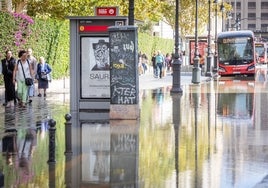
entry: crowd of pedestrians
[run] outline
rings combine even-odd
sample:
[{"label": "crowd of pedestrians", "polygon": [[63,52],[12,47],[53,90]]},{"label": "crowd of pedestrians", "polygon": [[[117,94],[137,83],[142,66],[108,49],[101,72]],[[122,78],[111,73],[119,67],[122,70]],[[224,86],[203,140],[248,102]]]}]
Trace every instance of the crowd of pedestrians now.
[{"label": "crowd of pedestrians", "polygon": [[149,69],[150,65],[153,69],[153,76],[156,78],[160,78],[160,79],[166,76],[167,72],[172,73],[172,68],[173,58],[171,53],[167,53],[164,55],[159,49],[158,51],[153,53],[151,58],[151,62],[150,63],[146,54],[139,53],[139,60],[138,69],[139,75],[145,74]]},{"label": "crowd of pedestrians", "polygon": [[[18,54],[18,58],[14,57],[11,50],[7,50],[5,54],[5,58],[1,59],[0,69],[0,73],[2,73],[4,79],[5,93],[5,102],[2,104],[7,107],[12,107],[17,105],[20,107],[25,108],[27,104],[32,104],[32,97],[37,96],[42,98],[41,90],[43,90],[43,97],[46,97],[46,89],[47,91],[49,81],[51,81],[51,72],[52,70],[49,64],[45,62],[44,57],[40,57],[38,62],[33,55],[33,51],[30,47],[28,50],[20,50]],[[25,83],[27,78],[31,80],[30,84]],[[38,93],[37,95],[35,83],[37,82]]]}]

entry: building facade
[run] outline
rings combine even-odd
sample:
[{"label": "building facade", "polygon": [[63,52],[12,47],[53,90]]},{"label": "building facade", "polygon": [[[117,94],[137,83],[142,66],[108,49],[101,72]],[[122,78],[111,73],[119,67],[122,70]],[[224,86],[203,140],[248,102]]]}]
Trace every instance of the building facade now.
[{"label": "building facade", "polygon": [[157,36],[163,38],[170,39],[174,39],[174,31],[172,27],[164,20],[162,20],[157,23],[157,24],[153,26],[153,36]]},{"label": "building facade", "polygon": [[227,22],[226,24],[227,30],[243,30],[248,29],[254,31],[254,33],[264,38],[268,38],[268,0],[226,0],[226,2],[230,3],[234,9],[228,14],[227,18]]}]

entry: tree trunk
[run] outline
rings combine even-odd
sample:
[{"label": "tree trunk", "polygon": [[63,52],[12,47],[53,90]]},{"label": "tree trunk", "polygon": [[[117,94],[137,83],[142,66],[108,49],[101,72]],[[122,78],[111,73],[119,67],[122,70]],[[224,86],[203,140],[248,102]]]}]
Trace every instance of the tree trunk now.
[{"label": "tree trunk", "polygon": [[27,2],[25,1],[19,1],[21,2],[16,2],[15,5],[15,11],[16,13],[20,13],[24,12],[25,9],[26,11],[25,7],[26,9]]}]

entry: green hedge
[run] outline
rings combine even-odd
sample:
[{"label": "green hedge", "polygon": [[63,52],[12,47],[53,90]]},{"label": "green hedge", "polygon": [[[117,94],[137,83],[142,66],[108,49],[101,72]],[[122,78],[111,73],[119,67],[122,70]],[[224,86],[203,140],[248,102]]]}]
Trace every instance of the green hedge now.
[{"label": "green hedge", "polygon": [[[21,14],[17,14],[0,11],[0,22],[2,26],[0,34],[0,59],[4,58],[4,53],[7,49],[11,49],[15,57],[17,57],[17,54],[20,49],[25,49],[29,48],[29,47],[33,49],[34,55],[38,60],[40,56],[44,56],[46,60],[52,67],[53,71],[52,73],[53,79],[58,79],[69,75],[69,20],[56,20],[48,18],[35,18],[33,19],[26,15]],[[138,47],[139,51],[146,54],[150,59],[153,52],[160,50],[165,53],[173,51],[174,47],[174,40],[163,39],[156,37],[143,33],[138,33]],[[19,36],[18,33],[23,33]]]},{"label": "green hedge", "polygon": [[35,23],[32,28],[33,32],[29,40],[29,45],[34,51],[34,55],[37,57],[44,56],[46,60],[52,67],[53,71],[52,73],[53,79],[61,78],[69,75],[69,23],[67,20],[63,21],[59,21],[51,19],[35,19]]},{"label": "green hedge", "polygon": [[147,34],[143,33],[139,33],[138,36],[138,47],[140,52],[147,54],[148,57],[151,58],[152,54],[158,50],[160,50],[164,55],[167,53],[172,53],[174,50],[174,40],[168,39],[164,39],[157,37],[151,36]]}]

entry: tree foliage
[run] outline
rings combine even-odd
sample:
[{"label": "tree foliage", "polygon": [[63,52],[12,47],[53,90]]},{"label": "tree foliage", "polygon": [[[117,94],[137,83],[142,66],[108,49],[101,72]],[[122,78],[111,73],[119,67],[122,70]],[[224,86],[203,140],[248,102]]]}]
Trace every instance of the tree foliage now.
[{"label": "tree foliage", "polygon": [[[108,6],[115,6],[119,7],[119,13],[124,16],[128,16],[129,8],[129,0],[101,0],[103,1],[95,0],[27,0],[13,0],[13,4],[16,8],[16,10],[21,10],[21,6],[22,7],[26,8],[28,15],[35,17],[49,17],[59,19],[63,19],[67,16],[93,16],[95,7]],[[162,19],[165,18],[171,26],[175,27],[175,0],[133,0],[135,4],[134,14],[136,19],[144,22],[149,30],[152,25],[150,22],[157,22]],[[195,0],[180,0],[179,9],[179,28],[180,34],[184,36],[194,34],[195,18]],[[202,29],[206,25],[208,18],[208,0],[198,0],[198,29],[199,33],[203,32]]]}]

